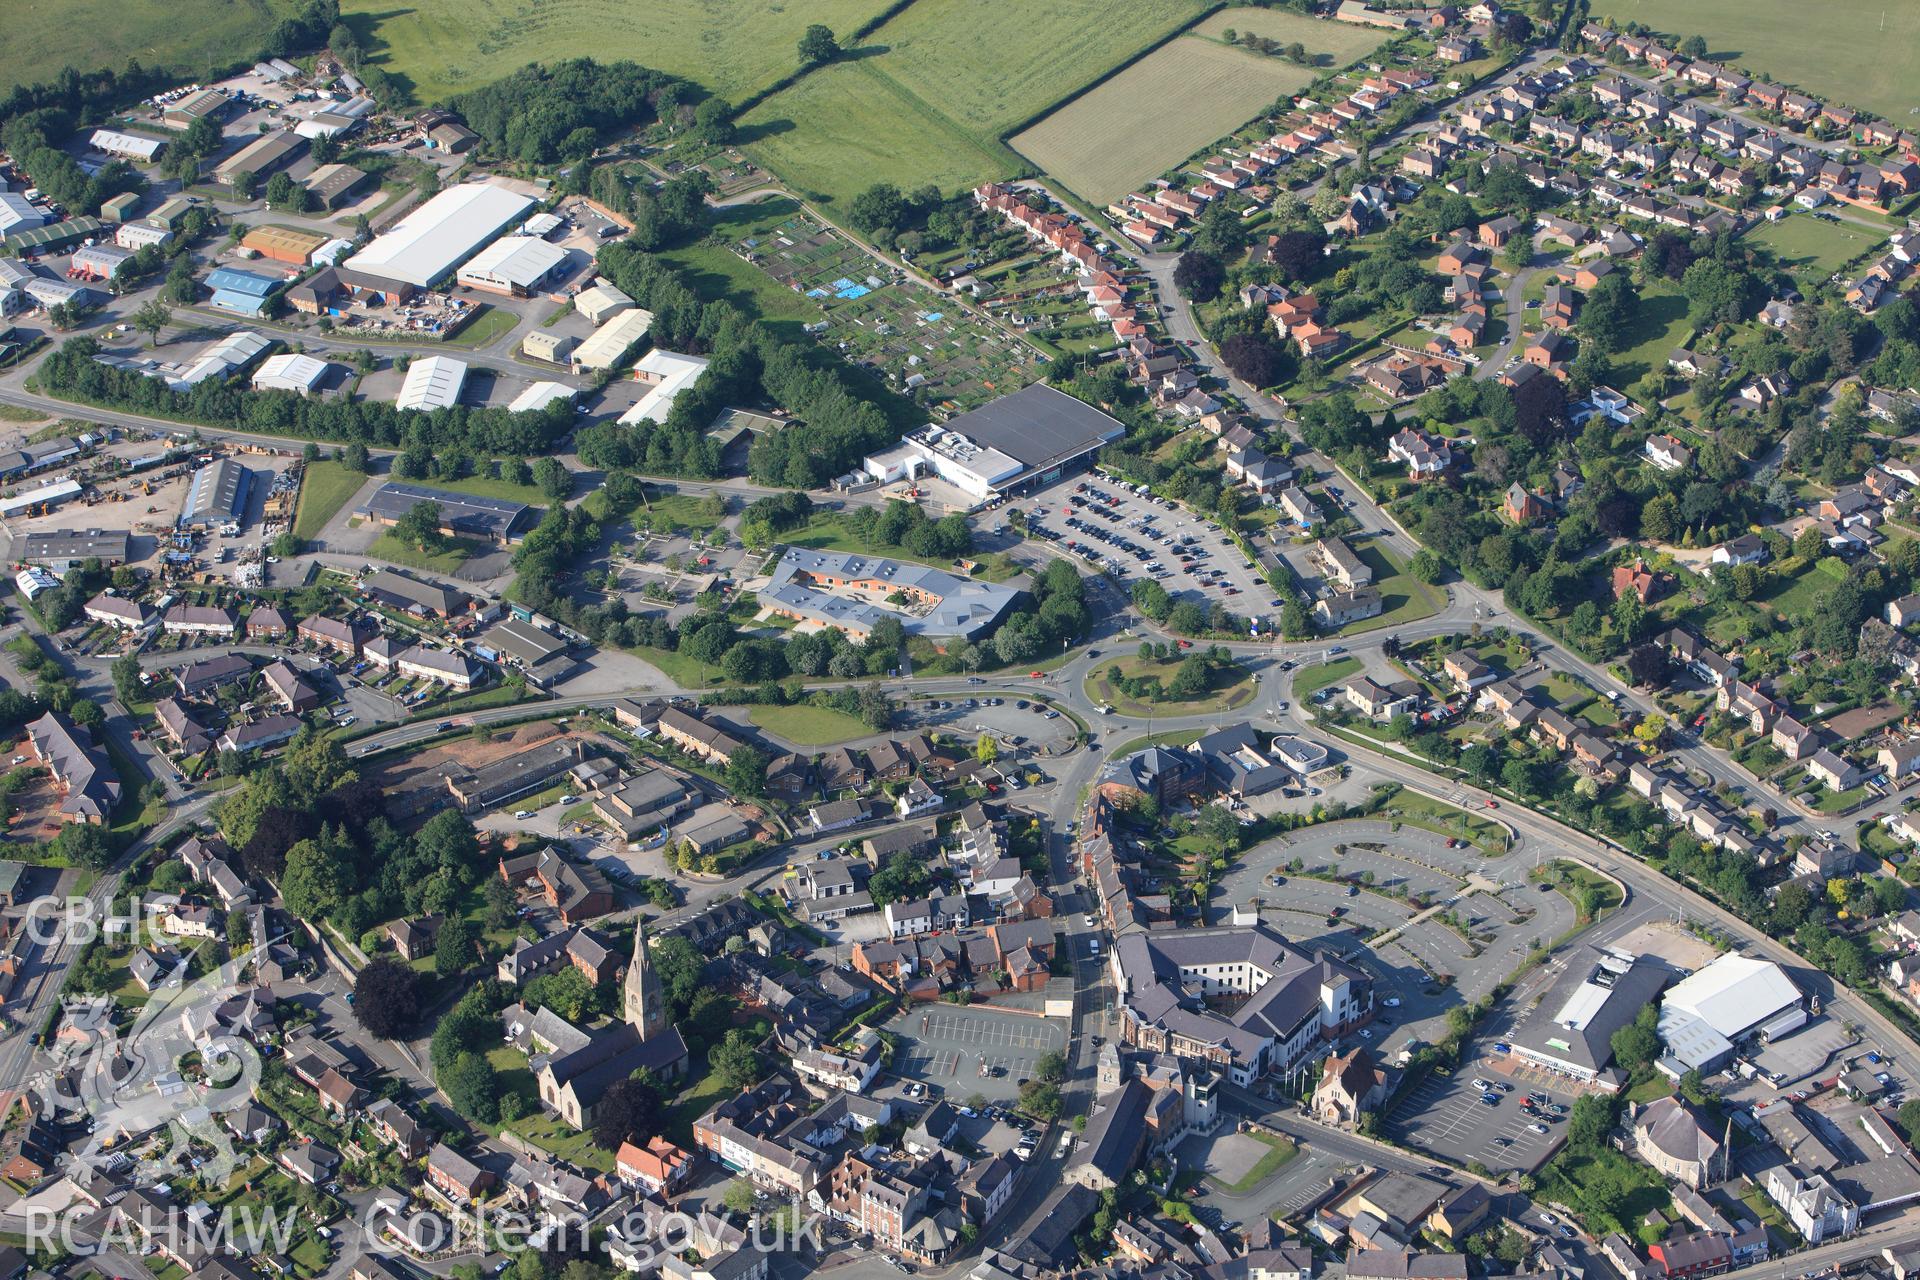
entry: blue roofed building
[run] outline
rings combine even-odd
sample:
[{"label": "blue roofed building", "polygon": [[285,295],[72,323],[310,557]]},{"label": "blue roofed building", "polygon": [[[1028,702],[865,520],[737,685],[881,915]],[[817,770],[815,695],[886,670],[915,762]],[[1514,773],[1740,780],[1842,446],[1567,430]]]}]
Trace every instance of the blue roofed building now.
[{"label": "blue roofed building", "polygon": [[212,292],[211,305],[220,309],[251,316],[261,315],[264,310],[267,300],[282,283],[278,278],[232,268],[216,268],[208,276],[206,282]]}]

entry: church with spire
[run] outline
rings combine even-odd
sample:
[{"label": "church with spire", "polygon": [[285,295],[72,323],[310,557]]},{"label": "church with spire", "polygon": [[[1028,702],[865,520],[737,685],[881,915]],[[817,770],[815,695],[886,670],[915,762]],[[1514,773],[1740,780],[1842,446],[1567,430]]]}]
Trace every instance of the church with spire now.
[{"label": "church with spire", "polygon": [[651,958],[644,922],[636,925],[634,949],[623,980],[623,1020],[585,1030],[585,1045],[550,1057],[536,1072],[542,1104],[578,1130],[592,1126],[595,1108],[610,1087],[644,1069],[666,1084],[679,1081],[687,1074],[688,1051],[680,1031],[671,1024],[670,1006]]}]

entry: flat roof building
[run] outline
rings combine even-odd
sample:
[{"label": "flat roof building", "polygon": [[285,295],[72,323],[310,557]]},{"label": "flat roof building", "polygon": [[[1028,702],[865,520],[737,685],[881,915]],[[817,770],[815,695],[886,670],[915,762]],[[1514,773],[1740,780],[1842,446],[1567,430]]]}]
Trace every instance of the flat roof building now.
[{"label": "flat roof building", "polygon": [[500,186],[482,183],[462,183],[441,192],[342,264],[342,278],[355,287],[376,288],[399,286],[424,289],[439,284],[507,227],[520,219],[535,202],[529,197]]},{"label": "flat roof building", "polygon": [[866,459],[865,470],[882,483],[931,472],[979,500],[1053,482],[1075,465],[1082,466],[1101,447],[1125,435],[1121,422],[1068,394],[1039,382],[980,408],[905,437],[900,447]]},{"label": "flat roof building", "polygon": [[569,259],[565,250],[534,236],[507,236],[483,249],[457,272],[457,281],[464,286],[516,297],[524,297],[542,291],[554,280]]},{"label": "flat roof building", "polygon": [[649,331],[653,317],[647,310],[623,309],[596,329],[573,353],[573,362],[578,368],[594,370],[615,368]]},{"label": "flat roof building", "polygon": [[457,404],[469,369],[465,362],[444,356],[417,358],[410,364],[402,387],[396,400],[396,407],[403,410],[425,411],[452,407]]},{"label": "flat roof building", "polygon": [[230,458],[222,458],[194,472],[178,524],[182,528],[206,527],[239,520],[245,515],[252,474],[249,469]]},{"label": "flat roof building", "polygon": [[572,336],[543,329],[535,329],[526,334],[521,343],[522,352],[530,357],[556,364],[563,363],[578,340]]},{"label": "flat roof building", "polygon": [[375,490],[361,511],[363,517],[391,526],[418,502],[433,501],[440,507],[442,535],[482,539],[502,546],[515,539],[534,522],[535,508],[506,500],[480,497],[397,482],[388,482]]},{"label": "flat roof building", "polygon": [[1671,987],[1661,1004],[1659,1031],[1669,1053],[1660,1066],[1676,1076],[1690,1069],[1710,1073],[1731,1057],[1736,1043],[1757,1032],[1763,1039],[1799,1028],[1807,1019],[1801,992],[1783,968],[1774,962],[1728,953]]},{"label": "flat roof building", "polygon": [[96,530],[57,530],[27,533],[15,539],[10,552],[11,558],[28,563],[43,565],[62,575],[70,568],[89,559],[98,559],[103,565],[110,566],[126,563],[130,557],[131,534],[123,530]]}]

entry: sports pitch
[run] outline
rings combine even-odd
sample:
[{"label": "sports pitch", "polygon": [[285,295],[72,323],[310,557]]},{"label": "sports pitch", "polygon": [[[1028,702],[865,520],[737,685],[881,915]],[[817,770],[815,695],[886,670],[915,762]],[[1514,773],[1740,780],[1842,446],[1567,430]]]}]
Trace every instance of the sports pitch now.
[{"label": "sports pitch", "polygon": [[1639,23],[1679,39],[1698,33],[1708,42],[1711,59],[1737,66],[1750,75],[1794,85],[1810,93],[1881,115],[1900,128],[1914,128],[1916,108],[1920,108],[1920,5],[1874,0],[1824,0],[1815,7],[1789,0],[1691,0],[1683,6],[1668,0],[1593,0],[1592,17]]}]

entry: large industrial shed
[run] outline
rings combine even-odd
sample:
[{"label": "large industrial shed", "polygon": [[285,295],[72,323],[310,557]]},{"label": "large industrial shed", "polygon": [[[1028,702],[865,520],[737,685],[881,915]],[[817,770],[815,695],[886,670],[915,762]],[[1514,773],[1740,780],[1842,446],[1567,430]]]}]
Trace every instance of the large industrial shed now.
[{"label": "large industrial shed", "polygon": [[154,161],[166,144],[166,140],[102,128],[94,131],[90,138],[90,146],[96,150],[112,156],[148,163]]},{"label": "large industrial shed", "polygon": [[222,267],[210,272],[205,283],[213,291],[210,305],[220,309],[251,316],[263,314],[268,299],[281,283],[278,279],[256,273]]},{"label": "large industrial shed", "polygon": [[405,410],[431,410],[456,406],[468,372],[467,363],[445,356],[432,356],[414,360],[408,369],[405,380],[396,401],[396,407]]},{"label": "large industrial shed", "polygon": [[178,524],[179,528],[200,528],[237,521],[245,515],[252,474],[250,470],[232,459],[224,457],[194,472]]},{"label": "large industrial shed", "polygon": [[307,149],[307,140],[290,130],[282,130],[260,136],[214,168],[213,177],[224,185],[233,186],[241,173],[249,173],[260,181],[299,157]]},{"label": "large industrial shed", "polygon": [[352,288],[404,295],[441,283],[535,204],[531,198],[492,184],[465,183],[444,190],[340,266],[341,279]]},{"label": "large industrial shed", "polygon": [[1783,967],[1771,961],[1728,953],[1670,988],[1660,1010],[1659,1030],[1668,1052],[1658,1065],[1675,1079],[1689,1069],[1712,1073],[1732,1058],[1737,1044],[1751,1036],[1767,1041],[1802,1027],[1808,1019],[1802,994]]},{"label": "large industrial shed", "polygon": [[572,359],[577,367],[595,371],[615,368],[648,332],[653,318],[652,313],[638,309],[629,309],[619,313],[603,324],[574,351]]},{"label": "large industrial shed", "polygon": [[517,297],[525,297],[541,291],[550,284],[566,263],[568,255],[564,249],[532,236],[508,236],[496,241],[478,254],[457,272],[457,280],[462,286]]}]

